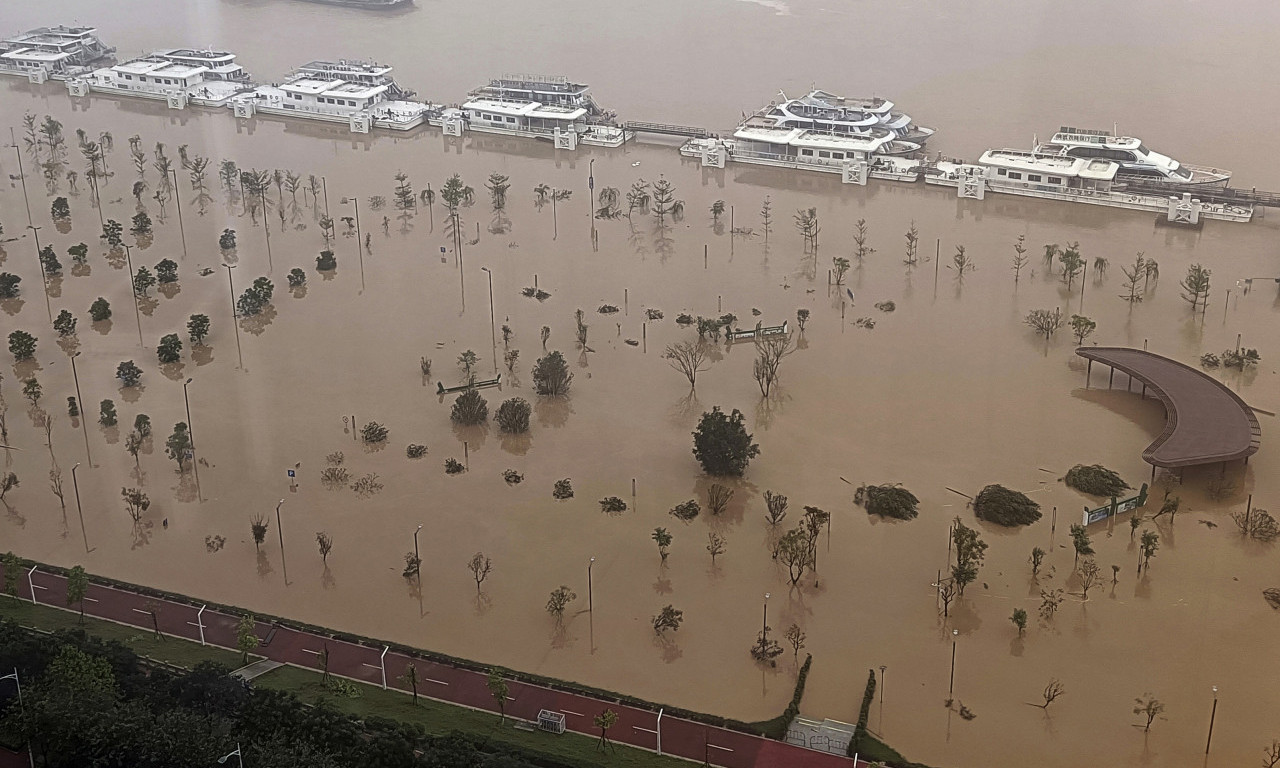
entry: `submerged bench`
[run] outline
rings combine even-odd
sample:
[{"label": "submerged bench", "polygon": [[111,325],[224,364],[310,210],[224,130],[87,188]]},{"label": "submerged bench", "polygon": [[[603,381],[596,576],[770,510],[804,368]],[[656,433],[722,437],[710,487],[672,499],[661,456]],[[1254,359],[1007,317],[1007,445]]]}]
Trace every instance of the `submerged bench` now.
[{"label": "submerged bench", "polygon": [[753,340],[759,338],[778,335],[786,335],[788,332],[788,323],[784,321],[784,323],[778,326],[765,326],[757,325],[755,328],[743,330],[744,329],[726,331],[726,340],[730,343],[737,341]]},{"label": "submerged bench", "polygon": [[438,382],[438,395],[442,395],[461,392],[471,388],[479,389],[496,386],[500,385],[501,374],[495,377],[495,378],[447,388],[443,386],[442,382]]}]

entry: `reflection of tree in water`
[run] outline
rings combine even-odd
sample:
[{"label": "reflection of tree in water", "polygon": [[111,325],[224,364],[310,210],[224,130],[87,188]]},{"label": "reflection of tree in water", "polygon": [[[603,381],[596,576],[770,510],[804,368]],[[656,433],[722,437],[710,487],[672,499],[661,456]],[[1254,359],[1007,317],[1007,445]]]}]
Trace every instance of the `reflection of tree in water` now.
[{"label": "reflection of tree in water", "polygon": [[658,226],[653,233],[653,250],[659,257],[661,261],[665,263],[672,255],[674,251],[674,241],[669,235],[669,228],[662,226]]},{"label": "reflection of tree in water", "polygon": [[137,298],[139,311],[145,316],[152,317],[155,310],[159,304],[158,300],[150,296]]},{"label": "reflection of tree in water", "polygon": [[452,430],[459,444],[466,442],[472,451],[482,448],[488,437],[490,429],[488,421],[481,424],[472,426],[462,426],[455,424],[452,425]]},{"label": "reflection of tree in water", "polygon": [[256,557],[256,563],[257,573],[260,579],[264,579],[274,572],[268,559],[265,552],[258,550]]},{"label": "reflection of tree in water", "polygon": [[69,356],[73,355],[78,350],[80,343],[77,335],[61,337],[57,339],[58,346]]},{"label": "reflection of tree in water", "polygon": [[14,316],[20,312],[26,301],[21,298],[9,298],[11,299],[0,300],[0,310],[4,311],[7,315]]},{"label": "reflection of tree in water", "polygon": [[252,335],[257,336],[262,334],[275,318],[277,316],[277,312],[273,304],[266,304],[258,314],[240,318],[240,323],[242,330]]},{"label": "reflection of tree in water", "polygon": [[682,650],[674,640],[663,635],[656,635],[654,639],[654,644],[659,650],[662,661],[669,664],[679,660],[683,654]]},{"label": "reflection of tree in water", "polygon": [[213,361],[213,351],[212,347],[204,345],[193,345],[191,349],[191,360],[198,366],[203,366],[208,364]]},{"label": "reflection of tree in water", "polygon": [[660,595],[664,595],[671,594],[673,591],[672,582],[662,573],[652,586],[655,592]]},{"label": "reflection of tree in water", "polygon": [[131,387],[121,387],[118,391],[122,400],[127,403],[137,403],[142,394],[146,389],[145,385],[138,384]]},{"label": "reflection of tree in water", "polygon": [[115,445],[119,443],[120,439],[120,431],[118,426],[112,426],[110,427],[101,427],[101,430],[108,445]]},{"label": "reflection of tree in water", "polygon": [[154,527],[154,523],[150,521],[142,521],[133,525],[131,549],[136,550],[149,544]]},{"label": "reflection of tree in water", "polygon": [[528,452],[532,444],[532,437],[527,433],[514,434],[500,433],[501,449],[513,455],[523,456]]},{"label": "reflection of tree in water", "polygon": [[755,412],[755,419],[757,428],[767,431],[771,428],[776,417],[784,413],[786,404],[793,398],[779,385],[775,385],[769,396],[760,398],[756,405]]},{"label": "reflection of tree in water", "polygon": [[62,288],[63,278],[60,274],[47,279],[47,287],[48,295],[52,298],[61,298],[62,294]]},{"label": "reflection of tree in water", "polygon": [[476,612],[478,616],[483,616],[487,614],[492,607],[492,600],[486,591],[479,591],[476,596],[475,600],[476,608]]},{"label": "reflection of tree in water", "polygon": [[336,586],[336,581],[329,566],[326,563],[321,575],[321,587],[326,590],[333,590]]},{"label": "reflection of tree in water", "polygon": [[172,299],[178,295],[181,291],[181,287],[179,281],[173,281],[175,282],[165,283],[157,286],[157,292],[164,296],[167,299]]},{"label": "reflection of tree in water", "polygon": [[175,489],[175,499],[180,502],[189,503],[197,500],[197,490],[194,478],[192,472],[184,472],[179,475],[178,484]]},{"label": "reflection of tree in water", "polygon": [[686,426],[699,416],[702,411],[702,407],[695,390],[690,390],[687,394],[675,401],[669,412],[671,420],[679,426]]},{"label": "reflection of tree in water", "polygon": [[178,381],[184,377],[185,364],[179,360],[178,362],[162,364],[159,367],[162,374],[167,378],[173,381]]},{"label": "reflection of tree in water", "polygon": [[557,397],[539,397],[535,404],[534,409],[539,425],[554,428],[563,427],[567,422],[570,415],[574,412],[569,398]]},{"label": "reflection of tree in water", "polygon": [[635,226],[634,222],[628,219],[628,225],[629,229],[627,239],[628,244],[634,251],[638,255],[643,256],[649,252],[644,236],[643,232]]},{"label": "reflection of tree in water", "polygon": [[504,234],[510,231],[512,227],[511,219],[507,216],[503,210],[495,210],[487,231],[493,234]]}]

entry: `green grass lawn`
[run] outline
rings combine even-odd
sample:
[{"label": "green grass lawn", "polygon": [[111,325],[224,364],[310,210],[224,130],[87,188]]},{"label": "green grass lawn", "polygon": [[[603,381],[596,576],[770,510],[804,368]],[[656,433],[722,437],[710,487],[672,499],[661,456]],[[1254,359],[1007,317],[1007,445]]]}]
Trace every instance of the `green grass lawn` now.
[{"label": "green grass lawn", "polygon": [[443,703],[419,697],[417,706],[413,705],[411,697],[400,692],[362,683],[352,683],[360,695],[356,697],[343,697],[327,689],[321,682],[321,673],[286,665],[255,679],[254,685],[292,692],[306,702],[315,703],[322,699],[335,709],[358,717],[375,716],[419,724],[430,734],[445,734],[458,731],[523,751],[540,753],[571,765],[584,767],[605,766],[627,768],[686,768],[688,762],[621,745],[614,751],[602,753],[596,749],[597,738],[567,732],[561,735],[517,730],[510,720],[502,726],[497,715]]},{"label": "green grass lawn", "polygon": [[202,661],[216,661],[234,669],[240,666],[240,653],[210,646],[202,646],[196,642],[169,637],[158,640],[150,630],[127,626],[86,616],[81,624],[79,614],[47,606],[14,600],[6,596],[0,599],[0,616],[14,620],[23,626],[51,631],[63,629],[84,629],[87,633],[105,639],[118,641],[140,655],[178,666],[190,668]]}]

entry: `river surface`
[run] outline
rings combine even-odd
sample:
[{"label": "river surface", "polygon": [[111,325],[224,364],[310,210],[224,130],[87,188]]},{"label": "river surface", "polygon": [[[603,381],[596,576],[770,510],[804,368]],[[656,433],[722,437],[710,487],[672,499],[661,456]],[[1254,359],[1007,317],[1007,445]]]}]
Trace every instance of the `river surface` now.
[{"label": "river surface", "polygon": [[[1273,418],[1262,414],[1263,448],[1247,465],[1226,468],[1235,489],[1218,501],[1207,494],[1217,467],[1157,480],[1148,516],[1168,486],[1184,500],[1177,520],[1143,523],[1160,534],[1160,549],[1140,578],[1127,518],[1090,527],[1105,584],[1068,597],[1052,621],[1037,620],[1040,588],[1078,590],[1067,526],[1097,502],[1056,481],[1074,463],[1105,463],[1136,486],[1150,478],[1140,452],[1164,427],[1163,408],[1095,370],[1091,388],[1065,328],[1047,344],[1021,322],[1029,309],[1058,307],[1098,321],[1092,342],[1142,346],[1187,362],[1242,342],[1263,354],[1257,370],[1215,374],[1259,409],[1280,410],[1280,296],[1270,281],[1244,292],[1241,278],[1280,276],[1274,219],[1185,230],[1156,225],[1153,216],[995,195],[978,204],[923,185],[841,186],[835,177],[742,166],[707,172],[658,143],[559,154],[543,143],[481,135],[447,143],[436,130],[353,138],[342,128],[303,125],[97,97],[74,106],[61,85],[0,81],[0,127],[19,127],[23,111],[59,118],[74,150],[76,128],[115,136],[102,214],[126,223],[135,214],[128,136],[220,161],[324,176],[333,218],[354,214],[342,198],[359,197],[361,232],[373,235],[362,264],[340,220],[335,276],[314,271],[322,241],[311,195],[283,193],[285,226],[272,211],[271,243],[209,172],[210,202],[201,213],[181,172],[186,255],[172,202],[133,267],[171,258],[181,265],[177,289],[152,289],[135,321],[123,258],[107,253],[83,178],[67,232],[50,220],[47,185],[27,166],[33,218],[67,270],[49,283],[50,311],[73,311],[79,332],[61,344],[49,324],[12,150],[0,154],[3,270],[22,276],[22,298],[0,302],[0,328],[38,335],[36,363],[4,365],[10,469],[22,478],[0,523],[0,549],[231,604],[752,721],[783,709],[795,680],[790,651],[765,672],[748,657],[766,595],[770,627],[803,626],[814,662],[802,713],[854,722],[869,669],[887,668],[870,726],[910,758],[938,766],[1235,766],[1253,764],[1277,732],[1277,620],[1260,591],[1278,585],[1275,547],[1242,540],[1228,515],[1247,503],[1276,509],[1280,487]],[[1064,123],[1119,126],[1176,158],[1235,169],[1237,187],[1280,184],[1276,134],[1274,6],[1226,11],[1209,3],[1006,4],[742,2],[544,5],[428,2],[388,17],[282,0],[114,3],[110,15],[85,0],[55,0],[0,9],[3,30],[74,21],[95,24],[122,55],[173,45],[231,48],[259,79],[279,79],[293,65],[315,57],[378,57],[424,98],[453,103],[489,76],[508,70],[549,71],[591,81],[599,101],[625,118],[727,127],[782,87],[886,95],[938,132],[929,149],[972,157],[991,145],[1026,145]],[[812,315],[773,397],[763,401],[753,379],[751,346],[720,347],[695,391],[659,357],[664,346],[695,335],[673,322],[678,313],[793,323],[800,307]],[[761,448],[724,515],[681,524],[666,511],[709,488],[690,452],[690,430],[711,405],[741,409]],[[453,427],[435,383],[459,383],[458,354],[476,350],[482,377],[503,370],[503,389],[483,391],[491,410],[512,395],[535,403],[529,436]],[[819,577],[794,590],[770,555],[763,491],[790,496],[789,527],[807,504],[833,513],[832,532],[820,545]],[[665,175],[687,206],[684,218],[660,234],[649,216],[591,223],[587,174],[602,188]],[[390,202],[399,170],[420,190],[459,172],[478,195],[462,212],[467,243],[459,267],[438,204],[401,223]],[[942,619],[932,583],[947,561],[947,525],[957,514],[991,545],[978,580]],[[1031,493],[1047,514],[1016,532],[976,523],[964,497],[995,481]],[[918,520],[885,523],[852,504],[853,484],[901,482],[922,500]],[[540,401],[529,386],[543,325],[576,374],[568,401]],[[264,315],[232,332],[225,260],[238,293],[263,274],[275,281],[275,299]],[[186,415],[182,383],[188,378],[200,484],[164,456],[163,440]],[[826,284],[832,256],[849,257],[854,221],[865,217],[876,252],[846,278],[855,300]],[[120,427],[82,426],[67,417],[73,351],[84,402],[116,401]],[[1044,267],[1042,245],[1078,241],[1091,270],[1069,289]],[[1121,301],[1121,268],[1139,251],[1159,261],[1161,275],[1138,305]],[[367,496],[319,482],[328,454],[341,451],[352,480],[375,472],[382,490]],[[1208,312],[1193,316],[1176,283],[1195,262],[1214,270]],[[18,383],[34,374],[55,419],[50,450]],[[791,214],[816,206],[823,228],[818,256],[805,254]],[[136,413],[150,415],[156,435],[134,463],[123,442]],[[563,583],[578,593],[559,631],[543,609],[548,592]],[[353,438],[349,418],[389,426],[389,444],[372,451]],[[684,626],[660,643],[648,619],[667,603],[685,611]],[[153,502],[139,526],[127,516],[118,489],[141,485]],[[494,171],[512,180],[505,213],[494,214],[482,182]],[[158,366],[154,346],[166,332],[184,337],[182,364]],[[213,319],[207,348],[186,344],[185,319],[198,311]],[[422,590],[399,575],[421,523]],[[706,212],[719,199],[753,235],[734,238]],[[1167,707],[1145,735],[1133,700],[1150,693]],[[492,334],[505,323],[520,359],[508,373]],[[922,240],[920,264],[903,266],[904,233],[914,221]],[[465,563],[480,550],[494,565],[479,594]],[[52,459],[65,472],[67,516],[45,481]],[[113,372],[131,358],[144,370],[141,388],[121,388]],[[1016,283],[1009,263],[1017,237],[1025,234],[1031,262]],[[68,470],[76,462],[89,547],[81,537]],[[659,525],[676,537],[665,567],[648,535]],[[960,244],[979,266],[961,279],[946,265]],[[574,192],[556,206],[533,203],[539,183]],[[86,308],[100,295],[115,309],[109,323],[91,324]],[[1056,677],[1068,692],[1042,713],[1040,691]],[[89,243],[89,270],[72,271],[67,247]],[[602,515],[596,501],[614,494],[631,506],[622,516]],[[255,552],[249,518],[270,517],[267,541]],[[1037,584],[1026,561],[1033,546],[1050,550]],[[574,341],[573,311],[585,310],[589,352]],[[729,539],[713,566],[705,547],[709,530]],[[334,537],[333,563],[320,562],[317,531]],[[308,272],[306,289],[290,291],[284,277],[295,266]],[[1204,756],[1215,685],[1220,689],[1211,754]],[[1033,616],[1022,638],[1007,617],[1020,606]],[[551,484],[567,476],[577,496],[554,502]],[[240,233],[234,255],[216,248],[224,227]],[[769,198],[774,228],[766,244],[758,211]],[[469,472],[447,477],[445,458],[468,462]],[[534,283],[552,295],[542,303],[519,293]],[[426,444],[426,458],[406,459],[408,443]],[[955,639],[954,706],[946,708]],[[282,498],[283,555],[273,512]]]}]

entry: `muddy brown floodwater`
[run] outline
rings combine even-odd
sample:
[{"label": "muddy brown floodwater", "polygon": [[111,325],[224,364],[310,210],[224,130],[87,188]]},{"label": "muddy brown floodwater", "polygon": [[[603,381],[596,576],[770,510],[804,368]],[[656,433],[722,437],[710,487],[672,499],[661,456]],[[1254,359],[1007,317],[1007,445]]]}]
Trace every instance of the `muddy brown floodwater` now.
[{"label": "muddy brown floodwater", "polygon": [[[1065,330],[1047,344],[1020,321],[1030,309],[1056,307],[1097,320],[1097,343],[1140,345],[1187,362],[1243,341],[1263,354],[1257,371],[1216,373],[1255,407],[1278,410],[1280,298],[1271,282],[1243,292],[1237,279],[1280,275],[1272,220],[1173,230],[1139,214],[1002,197],[960,204],[947,191],[882,183],[852,189],[834,178],[745,167],[708,173],[662,145],[556,154],[545,144],[480,135],[449,143],[436,131],[358,139],[341,129],[303,126],[99,98],[75,109],[60,86],[0,81],[0,112],[15,126],[24,110],[56,116],[67,134],[115,135],[103,215],[126,223],[133,214],[128,136],[251,168],[278,168],[325,177],[334,219],[344,196],[359,196],[362,232],[373,234],[362,286],[355,238],[337,238],[338,272],[329,280],[313,269],[322,241],[307,194],[282,229],[273,214],[270,268],[264,235],[210,178],[214,203],[200,216],[184,177],[185,259],[172,204],[150,247],[133,249],[134,266],[178,261],[179,289],[144,301],[140,347],[124,268],[108,259],[83,180],[68,233],[54,227],[44,183],[27,167],[34,219],[67,268],[50,286],[52,309],[77,315],[80,388],[92,414],[109,397],[121,415],[117,431],[89,424],[88,445],[64,407],[74,388],[69,358],[49,325],[12,150],[0,154],[3,269],[22,276],[22,298],[0,303],[0,327],[38,335],[36,366],[4,364],[11,470],[22,478],[0,527],[0,550],[253,609],[748,720],[774,717],[786,704],[796,672],[788,655],[766,672],[748,658],[766,592],[770,626],[802,625],[815,661],[802,712],[853,722],[868,670],[886,666],[883,714],[873,707],[871,726],[910,758],[941,766],[1202,766],[1213,692],[1220,689],[1210,766],[1251,765],[1278,731],[1276,621],[1260,591],[1279,584],[1274,547],[1243,541],[1228,516],[1247,500],[1275,509],[1280,490],[1273,418],[1262,415],[1263,448],[1246,466],[1227,467],[1235,491],[1216,502],[1205,491],[1217,468],[1186,472],[1177,522],[1144,523],[1160,533],[1160,550],[1140,579],[1126,520],[1091,527],[1099,565],[1120,575],[1018,636],[1008,617],[1019,606],[1035,617],[1040,587],[1076,589],[1067,527],[1091,500],[1056,481],[1073,463],[1105,463],[1136,486],[1149,478],[1139,454],[1165,423],[1160,405],[1086,373]],[[639,25],[698,39],[708,60],[777,35],[801,57],[779,78],[668,61],[669,78],[624,57],[607,92],[582,49],[544,41],[579,4],[541,11],[543,48],[528,62],[507,50],[482,70],[425,16],[438,11],[460,26],[485,6],[429,7],[388,22],[303,4],[247,0],[191,3],[192,40],[159,40],[159,30],[127,23],[157,5],[139,1],[118,18],[89,19],[84,1],[5,10],[5,28],[92,19],[121,50],[212,41],[237,50],[255,73],[275,77],[295,61],[342,51],[390,59],[425,96],[434,81],[454,99],[491,69],[562,69],[591,77],[604,102],[638,118],[730,122],[740,100],[813,79],[830,60],[796,41],[827,18],[839,30],[855,22],[807,5],[722,4],[717,12],[743,23],[740,39],[693,36],[709,9]],[[1057,44],[1047,21],[1005,55],[978,44],[972,68],[948,66],[963,48],[929,55],[919,32],[890,70],[883,55],[868,56],[877,85],[925,122],[940,124],[939,148],[967,152],[1056,125],[1065,102],[1078,98],[1085,117],[1143,119],[1151,146],[1235,169],[1261,187],[1280,179],[1276,153],[1257,151],[1273,100],[1199,78],[1192,92],[1226,101],[1217,118],[1189,131],[1160,110],[1196,101],[1175,87],[1152,93],[1117,75],[1120,88],[1046,96],[1031,76],[1076,69],[1071,19]],[[793,321],[800,307],[813,313],[797,351],[783,363],[781,391],[764,403],[751,376],[751,347],[723,348],[695,392],[659,358],[665,345],[694,335],[673,322],[679,312],[715,316],[723,309],[750,323]],[[761,448],[724,516],[680,524],[666,511],[708,488],[690,452],[690,430],[711,405],[742,409]],[[501,367],[502,343],[491,345],[488,275],[492,269],[494,319],[513,328],[520,361],[488,406],[517,395],[535,403],[528,437],[453,427],[435,385],[459,383],[458,354],[476,350],[482,377]],[[791,497],[790,526],[805,504],[830,510],[835,523],[819,554],[820,582],[794,591],[769,555],[764,490]],[[686,217],[657,238],[651,217],[597,222],[594,248],[586,182],[592,159],[597,188],[666,176],[686,205]],[[463,212],[467,244],[462,270],[448,252],[441,207],[418,211],[404,232],[394,210],[370,211],[370,196],[391,197],[397,170],[419,190],[459,172],[478,196]],[[947,524],[958,514],[991,545],[980,576],[943,622],[931,584],[947,559]],[[16,382],[35,373],[55,421],[51,450],[65,474],[76,462],[89,546],[86,555],[68,481],[68,515],[46,487],[51,455]],[[962,496],[995,481],[1030,493],[1047,515],[1017,532],[976,523]],[[264,274],[275,282],[274,304],[261,319],[241,321],[239,365],[218,232],[237,229],[236,292]],[[920,518],[903,524],[869,519],[844,482],[902,482],[922,499]],[[576,374],[567,402],[540,401],[529,386],[544,324]],[[1091,67],[1134,64],[1121,32],[1157,4],[1096,7],[1109,16],[1089,45]],[[213,319],[208,349],[184,349],[181,364],[159,367],[154,345],[199,311]],[[832,256],[850,256],[853,221],[866,218],[876,252],[847,277],[854,305],[826,286]],[[163,440],[185,415],[182,384],[187,377],[201,488],[164,456]],[[1077,241],[1091,267],[1083,296],[1044,268],[1042,245]],[[1159,261],[1161,276],[1137,306],[1120,300],[1121,269],[1139,250]],[[383,489],[367,497],[319,482],[327,454],[341,450],[353,479],[375,472]],[[1176,284],[1192,262],[1214,270],[1208,313],[1192,316]],[[497,233],[482,182],[492,171],[510,175],[509,231]],[[804,255],[791,214],[815,205],[823,227],[817,259]],[[642,10],[583,25],[596,52],[617,41]],[[136,471],[123,439],[138,412],[150,415],[156,432]],[[549,591],[564,583],[578,593],[561,634],[543,610]],[[656,643],[648,618],[669,602],[686,614],[669,645]],[[734,238],[713,228],[707,208],[722,198],[754,236]],[[1147,736],[1135,726],[1134,699],[1150,691],[1168,706]],[[140,528],[126,515],[118,489],[141,484],[153,501]],[[418,524],[424,565],[421,594],[399,576]],[[988,74],[1013,62],[1028,80],[1011,105]],[[389,426],[386,448],[364,448],[343,419]],[[1201,3],[1177,9],[1172,25],[1181,36],[1215,10]],[[274,24],[310,19],[317,34],[282,46]],[[1188,52],[1161,42],[1176,76],[1193,71],[1201,40]],[[978,717],[966,722],[945,706],[955,628],[955,696]],[[494,562],[480,597],[464,563],[478,550]],[[114,368],[132,358],[144,369],[142,388],[121,390]],[[535,208],[532,189],[543,183],[574,192],[567,202]],[[913,221],[921,233],[921,264],[902,265],[904,233]],[[979,266],[960,283],[945,265],[962,244]],[[1052,677],[1068,689],[1046,714],[1031,705]],[[1032,262],[1015,285],[1009,258],[1024,233]],[[666,568],[648,535],[658,525],[675,536]],[[91,325],[86,309],[100,295],[113,305],[110,324]],[[73,274],[66,248],[89,243],[89,274]],[[1034,545],[1051,552],[1038,586],[1025,562]],[[591,352],[575,345],[572,312],[586,311]],[[670,85],[684,65],[714,98]],[[272,525],[259,554],[248,528],[257,512]],[[771,198],[776,226],[765,245],[757,211]],[[714,568],[705,549],[708,530],[728,537]],[[315,532],[333,535],[333,563],[321,565]],[[620,495],[632,508],[612,518],[595,501]],[[552,482],[572,477],[576,498],[553,501]],[[285,274],[295,266],[308,272],[305,291],[289,291]],[[1252,41],[1235,16],[1214,34]],[[288,583],[272,512],[280,498]],[[442,461],[465,456],[470,471],[446,477]],[[593,556],[593,615],[585,613],[588,563]],[[405,458],[408,443],[428,445],[425,459]],[[537,279],[545,303],[519,295]],[[508,467],[525,474],[519,486],[502,481]],[[643,327],[646,308],[666,314]],[[1111,261],[1100,281],[1093,258]]]}]

